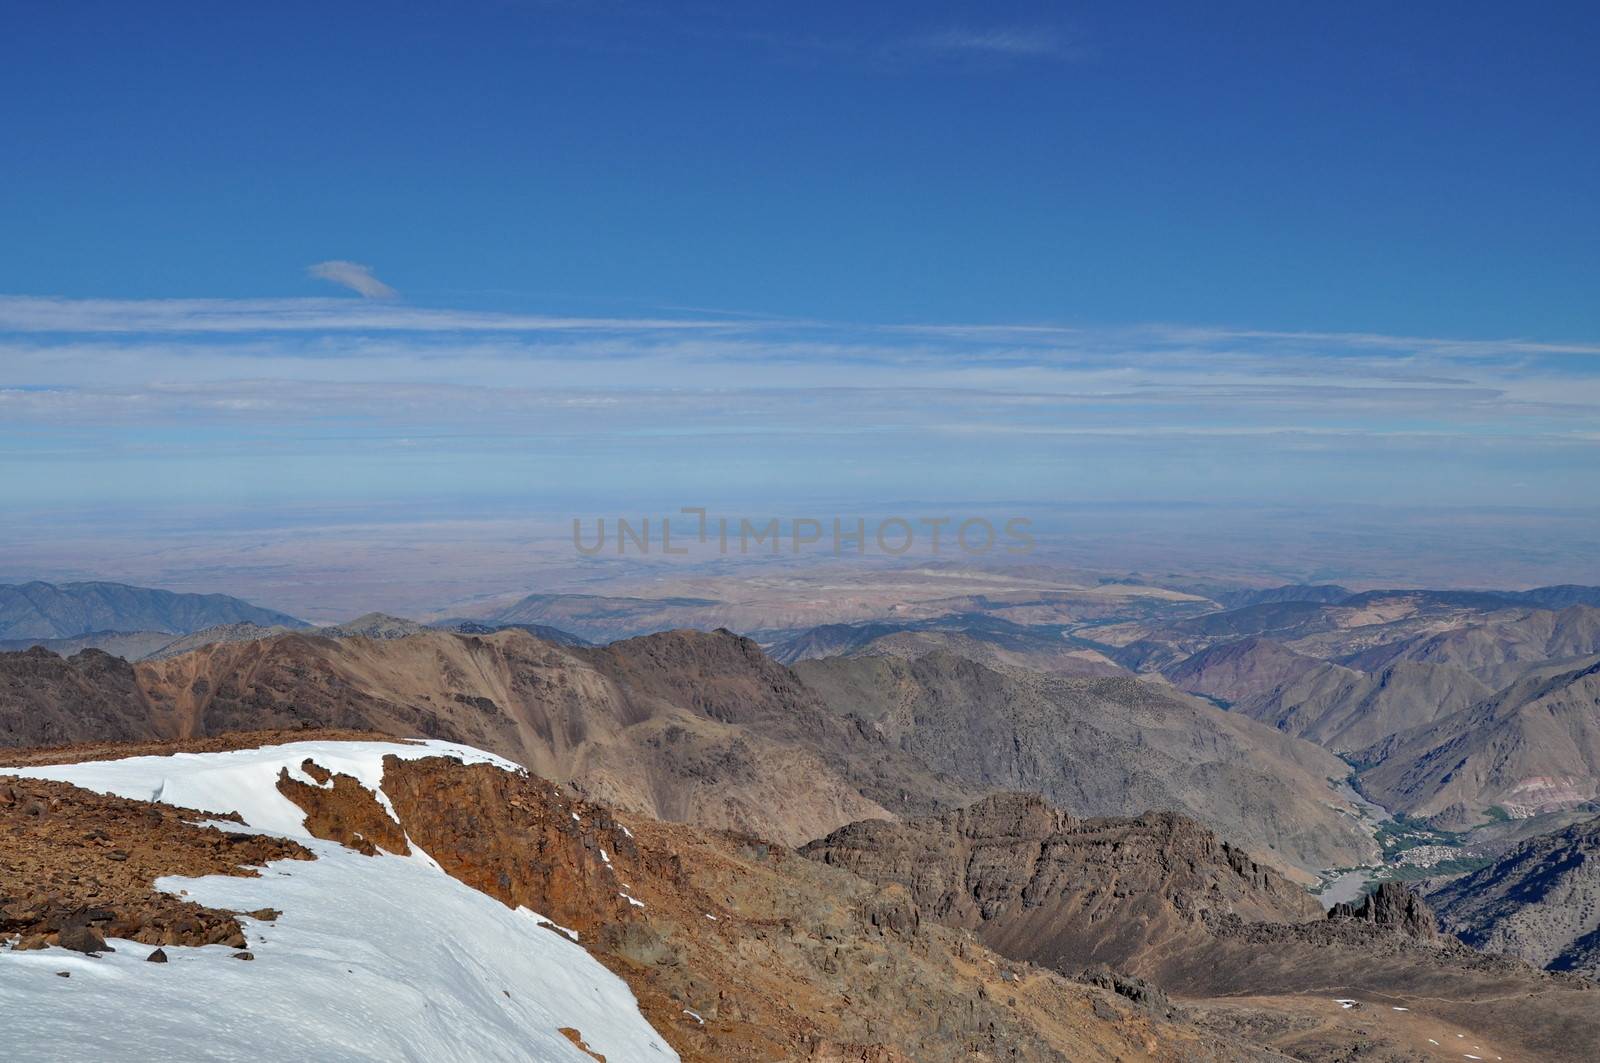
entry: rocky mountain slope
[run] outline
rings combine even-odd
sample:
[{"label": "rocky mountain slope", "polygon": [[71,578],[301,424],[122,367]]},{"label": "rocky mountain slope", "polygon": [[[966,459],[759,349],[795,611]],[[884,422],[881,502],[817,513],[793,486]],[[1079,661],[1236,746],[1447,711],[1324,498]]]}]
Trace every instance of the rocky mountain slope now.
[{"label": "rocky mountain slope", "polygon": [[160,737],[160,730],[132,666],[122,659],[97,650],[85,650],[67,659],[39,647],[21,652],[0,654],[0,746],[26,747],[96,741],[124,741]]},{"label": "rocky mountain slope", "polygon": [[[702,832],[571,800],[542,779],[508,771],[473,752],[314,736],[303,742],[235,735],[234,746],[175,761],[168,756],[14,769],[34,778],[5,783],[24,800],[0,803],[0,827],[104,835],[62,890],[63,904],[99,897],[104,909],[80,902],[84,935],[112,929],[111,953],[55,930],[23,951],[0,949],[0,1001],[25,1035],[7,1046],[21,1060],[84,1045],[103,1029],[139,1029],[122,1058],[161,1058],[177,1016],[226,1015],[209,1028],[208,1050],[262,1058],[327,1058],[349,1042],[351,1009],[362,1013],[361,1044],[394,1059],[466,1054],[476,1059],[760,1061],[793,1059],[827,1063],[1114,1060],[1218,1061],[1282,1059],[1237,1034],[1201,1027],[1180,1008],[1151,1009],[1115,992],[995,955],[965,934],[923,918],[910,897],[744,836]],[[150,902],[149,876],[177,868],[192,878],[162,881],[237,922],[253,963],[236,963],[233,951],[155,937],[117,938]],[[96,795],[150,793],[159,781],[210,818],[238,811],[237,836],[189,825],[200,813]],[[256,878],[217,854],[219,837],[238,837],[241,858],[269,861]],[[256,853],[252,828],[287,834],[283,854]],[[0,869],[9,866],[16,831],[0,828]],[[153,863],[168,836],[184,839],[159,866]],[[28,801],[49,801],[50,816],[41,819]],[[66,850],[29,851],[48,864]],[[159,940],[165,964],[144,963]],[[63,950],[87,945],[94,958]]]},{"label": "rocky mountain slope", "polygon": [[[827,710],[790,672],[766,658],[755,644],[726,633],[671,632],[597,648],[561,647],[509,629],[481,637],[426,631],[398,639],[328,638],[298,634],[209,645],[184,655],[133,665],[100,655],[60,658],[0,656],[0,675],[19,674],[0,690],[0,734],[19,746],[103,737],[160,739],[209,735],[267,727],[336,726],[445,738],[488,749],[607,801],[663,818],[745,829],[792,845],[858,818],[929,809],[975,796],[972,788],[941,779],[914,758]],[[80,704],[88,693],[118,729],[114,734],[83,718]]]},{"label": "rocky mountain slope", "polygon": [[1496,690],[1518,679],[1531,665],[1575,658],[1600,653],[1600,608],[1581,604],[1554,611],[1546,609],[1523,610],[1481,623],[1467,624],[1434,634],[1422,635],[1381,645],[1347,659],[1346,664],[1372,671],[1400,660],[1454,666],[1471,673]]},{"label": "rocky mountain slope", "polygon": [[1348,801],[1332,790],[1329,780],[1345,778],[1349,768],[1325,750],[1194,698],[1133,678],[1070,678],[996,669],[937,651],[911,660],[887,656],[803,661],[795,672],[839,714],[864,720],[894,746],[916,755],[930,766],[984,788],[1036,791],[1077,815],[1136,815],[1150,809],[1176,810],[1204,822],[1263,861],[1288,869],[1355,865],[1378,852]]},{"label": "rocky mountain slope", "polygon": [[156,653],[175,642],[174,636],[167,632],[141,632],[99,631],[66,638],[21,638],[0,640],[0,652],[18,652],[37,647],[43,648],[62,656],[70,656],[87,649],[97,649],[130,661],[139,660]]},{"label": "rocky mountain slope", "polygon": [[[503,775],[506,763],[462,747],[378,742],[303,742],[184,756],[151,756],[17,769],[6,840],[0,848],[8,910],[20,866],[51,883],[61,928],[19,939],[15,949],[0,951],[0,1005],[8,1019],[7,1056],[17,1060],[222,1058],[272,1060],[345,1057],[591,1060],[599,1057],[672,1063],[679,1055],[642,1014],[628,986],[571,938],[465,884],[410,847],[384,806],[382,782],[411,758],[442,758],[462,770],[475,763]],[[328,838],[350,814],[390,847],[347,846]],[[217,933],[192,940],[186,924],[216,924]],[[226,815],[238,826],[223,830],[191,824]],[[603,912],[628,905],[612,891],[611,903],[592,899]],[[75,853],[57,844],[64,836],[80,839]],[[163,803],[129,807],[155,793]]]},{"label": "rocky mountain slope", "polygon": [[1072,631],[1074,636],[1103,645],[1107,653],[1124,665],[1142,671],[1175,667],[1185,658],[1219,645],[1249,639],[1269,639],[1301,655],[1374,674],[1398,659],[1457,666],[1495,689],[1515,679],[1529,663],[1600,652],[1595,620],[1600,611],[1584,603],[1582,594],[1553,595],[1549,600],[1576,602],[1557,610],[1537,606],[1539,600],[1507,592],[1398,591],[1369,591],[1333,601],[1275,598],[1240,607],[1180,617],[1086,626]]},{"label": "rocky mountain slope", "polygon": [[1394,734],[1435,721],[1491,695],[1494,691],[1467,671],[1456,666],[1397,659],[1371,674],[1306,656],[1266,639],[1251,639],[1214,646],[1162,671],[1179,688],[1215,699],[1228,708],[1341,753],[1364,749]]},{"label": "rocky mountain slope", "polygon": [[953,614],[921,621],[821,625],[773,643],[767,650],[776,661],[791,665],[803,660],[844,655],[863,656],[885,654],[909,658],[941,649],[995,667],[1018,667],[1069,675],[1126,675],[1126,670],[1095,649],[1068,637],[1060,624],[1026,625],[982,614]]},{"label": "rocky mountain slope", "polygon": [[1302,888],[1225,843],[1195,821],[1167,812],[1131,818],[1074,819],[1031,794],[1009,793],[994,796],[931,820],[854,823],[802,848],[804,855],[881,882],[905,885],[922,911],[941,922],[982,932],[985,941],[1001,951],[1071,971],[1104,962],[1123,967],[1205,932],[1205,913],[1236,914],[1252,922],[1295,922],[1322,918],[1322,907]]},{"label": "rocky mountain slope", "polygon": [[1048,640],[1033,638],[1022,640],[999,639],[951,631],[903,631],[873,640],[855,653],[860,656],[883,655],[913,658],[936,652],[952,654],[998,669],[1023,669],[1068,676],[1125,676],[1130,672],[1099,651],[1070,642],[1058,635]]},{"label": "rocky mountain slope", "polygon": [[555,628],[530,624],[490,624],[469,620],[452,620],[423,625],[408,619],[380,613],[369,613],[345,623],[313,628],[280,624],[266,626],[246,621],[215,625],[177,636],[165,631],[102,631],[61,639],[20,639],[0,640],[0,652],[25,650],[38,645],[66,657],[86,649],[98,649],[133,662],[174,657],[216,643],[256,641],[271,638],[297,630],[303,634],[334,638],[360,638],[383,639],[402,638],[432,630],[484,635],[514,627],[550,643],[587,647],[588,641]]},{"label": "rocky mountain slope", "polygon": [[1386,806],[1419,817],[1441,817],[1441,826],[1470,825],[1483,820],[1494,807],[1516,816],[1577,805],[1600,795],[1600,663],[1551,676],[1534,675],[1471,707],[1390,738],[1357,756],[1373,766],[1361,774],[1362,790]]},{"label": "rocky mountain slope", "polygon": [[183,594],[106,582],[81,582],[56,585],[42,582],[0,586],[0,639],[71,638],[93,632],[163,632],[185,634],[216,625],[246,622],[267,626],[304,627],[304,623],[290,616],[222,594]]},{"label": "rocky mountain slope", "polygon": [[[593,648],[555,646],[513,630],[475,637],[427,631],[396,639],[330,639],[299,634],[210,645],[180,656],[129,666],[100,661],[124,723],[117,738],[174,738],[269,727],[338,726],[441,737],[489,749],[606,801],[662,818],[749,830],[795,845],[857,818],[925,812],[966,802],[993,788],[1038,788],[1083,813],[1128,814],[1169,807],[1203,818],[1268,861],[1313,868],[1358,863],[1373,847],[1326,782],[1346,771],[1332,756],[1252,722],[1130,680],[1070,680],[1000,673],[938,652],[909,663],[896,657],[808,663],[815,690],[743,639],[724,633],[674,632]],[[0,701],[0,729],[10,726],[17,745],[97,737],[68,727],[82,693],[61,666],[50,684],[33,677],[28,701]]]},{"label": "rocky mountain slope", "polygon": [[1542,968],[1578,972],[1600,980],[1600,817],[1520,843],[1487,867],[1448,883],[1428,895],[1446,930],[1477,949],[1516,956]]},{"label": "rocky mountain slope", "polygon": [[[1181,689],[1210,698],[1228,707],[1258,704],[1320,669],[1337,667],[1291,650],[1282,644],[1265,638],[1251,637],[1210,647],[1162,669],[1162,675]],[[1337,675],[1356,674],[1347,669],[1338,669]]]},{"label": "rocky mountain slope", "polygon": [[[1586,1060],[1600,1041],[1600,990],[1584,980],[1540,972],[1518,961],[1482,955],[1434,933],[1431,913],[1402,887],[1392,884],[1367,901],[1323,916],[1292,884],[1222,843],[1198,825],[1170,817],[1076,821],[1027,798],[1004,796],[935,819],[854,824],[804,848],[811,858],[850,869],[876,883],[904,887],[929,917],[970,929],[999,953],[1070,971],[1095,961],[1113,968],[1104,978],[1132,996],[1159,1002],[1168,993],[1220,1031],[1245,1032],[1298,1058],[1323,1060],[1452,1058]],[[1447,1043],[1458,1055],[1441,1055]]]}]

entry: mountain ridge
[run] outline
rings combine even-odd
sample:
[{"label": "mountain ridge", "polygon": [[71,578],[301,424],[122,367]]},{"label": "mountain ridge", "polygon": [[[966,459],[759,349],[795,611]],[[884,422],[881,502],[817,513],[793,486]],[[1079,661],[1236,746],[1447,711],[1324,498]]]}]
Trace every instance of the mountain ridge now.
[{"label": "mountain ridge", "polygon": [[0,639],[73,638],[97,631],[159,631],[181,635],[219,624],[244,622],[299,628],[308,626],[303,620],[223,594],[190,594],[95,580],[58,584],[37,581],[23,584],[0,585]]}]

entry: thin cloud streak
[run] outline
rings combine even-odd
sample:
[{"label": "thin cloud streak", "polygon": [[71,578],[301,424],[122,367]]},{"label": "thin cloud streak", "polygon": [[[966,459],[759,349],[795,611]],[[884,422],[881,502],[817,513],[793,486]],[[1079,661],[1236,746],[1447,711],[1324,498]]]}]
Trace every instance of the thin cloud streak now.
[{"label": "thin cloud streak", "polygon": [[1112,358],[1196,354],[1210,358],[1225,354],[1275,353],[1279,357],[1394,353],[1402,357],[1423,354],[1465,359],[1491,359],[1515,356],[1600,356],[1600,343],[1534,341],[1518,338],[1471,339],[1350,332],[1301,332],[1152,324],[1095,328],[1041,323],[880,325],[772,318],[600,317],[507,313],[416,307],[331,298],[107,300],[0,294],[0,336],[8,333],[104,333],[111,334],[323,332],[514,333],[591,334],[611,336],[691,333],[737,335],[740,343],[761,344],[769,354],[807,357],[807,348],[843,354],[856,347],[867,359],[917,353],[912,348],[872,346],[871,337],[915,337],[947,344],[986,343],[976,352],[989,361],[1008,353],[994,344],[1015,344],[1017,359],[1040,359],[1041,351]]},{"label": "thin cloud streak", "polygon": [[1062,58],[1071,54],[1060,34],[1051,29],[1016,27],[952,28],[916,38],[911,42],[917,48],[933,52],[976,54],[1012,58]]},{"label": "thin cloud streak", "polygon": [[539,332],[612,332],[738,329],[751,327],[748,323],[670,319],[583,318],[418,308],[344,299],[271,299],[237,300],[209,299],[109,300],[0,295],[0,332],[121,333],[230,333],[292,331]]}]

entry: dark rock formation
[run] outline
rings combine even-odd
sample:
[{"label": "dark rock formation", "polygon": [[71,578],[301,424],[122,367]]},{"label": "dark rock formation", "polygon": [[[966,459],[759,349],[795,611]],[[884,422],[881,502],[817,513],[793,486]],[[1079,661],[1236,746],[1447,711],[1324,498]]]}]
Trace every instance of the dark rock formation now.
[{"label": "dark rock formation", "polygon": [[1384,882],[1359,902],[1348,902],[1337,904],[1328,912],[1328,919],[1352,919],[1391,929],[1421,940],[1430,941],[1438,938],[1437,917],[1430,907],[1416,894],[1399,882]]},{"label": "dark rock formation", "polygon": [[113,950],[109,947],[100,931],[85,923],[63,927],[57,934],[57,944],[63,948],[92,955]]},{"label": "dark rock formation", "polygon": [[1099,961],[1117,965],[1175,938],[1205,933],[1200,923],[1205,913],[1238,914],[1251,920],[1300,921],[1315,918],[1321,910],[1305,891],[1189,819],[1170,813],[1154,813],[1132,819],[1074,819],[1032,794],[1000,794],[937,818],[904,822],[866,821],[848,826],[802,848],[803,854],[878,882],[904,885],[919,908],[941,922],[973,929],[999,950],[1071,971]]},{"label": "dark rock formation", "polygon": [[17,653],[0,653],[0,746],[40,746],[92,741],[126,741],[160,737],[160,728],[137,682],[133,667],[122,659],[97,650],[85,650],[67,659],[39,647]]}]

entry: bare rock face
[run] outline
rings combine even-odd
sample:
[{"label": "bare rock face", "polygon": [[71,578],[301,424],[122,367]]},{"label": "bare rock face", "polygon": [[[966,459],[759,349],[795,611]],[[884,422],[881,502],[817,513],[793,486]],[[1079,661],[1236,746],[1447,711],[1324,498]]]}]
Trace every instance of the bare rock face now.
[{"label": "bare rock face", "polygon": [[1039,793],[1056,806],[1082,816],[1135,816],[1149,809],[1170,809],[1205,823],[1223,837],[1286,870],[1360,865],[1377,855],[1372,843],[1328,789],[1327,779],[1347,775],[1349,767],[1321,748],[1166,686],[1130,677],[1084,678],[994,668],[940,650],[909,659],[885,656],[800,661],[794,670],[837,714],[858,720],[931,767],[985,791],[1010,790]]},{"label": "bare rock face", "polygon": [[286,770],[280,771],[276,789],[306,812],[306,827],[313,836],[337,842],[370,856],[381,850],[398,855],[409,855],[410,850],[405,834],[378,802],[372,792],[350,775],[330,773],[307,758],[301,769],[324,786],[312,786],[290,778]]},{"label": "bare rock face", "polygon": [[[1028,795],[1006,794],[930,820],[855,823],[801,849],[810,858],[852,871],[876,883],[904,885],[925,919],[971,930],[982,943],[1013,960],[1040,964],[1106,989],[1151,1015],[1204,1013],[1223,1030],[1243,1034],[1301,1059],[1415,1060],[1427,1053],[1400,1025],[1376,1027],[1356,1012],[1328,1018],[1331,997],[1382,1000],[1467,1035],[1493,1041],[1506,1057],[1589,1063],[1600,1037],[1599,987],[1572,976],[1554,975],[1438,937],[1429,908],[1398,883],[1328,919],[1307,893],[1191,821],[1168,812],[1127,819],[1077,820]],[[1315,1030],[1295,1026],[1309,1015]]]},{"label": "bare rock face", "polygon": [[0,747],[53,745],[89,741],[126,741],[160,737],[159,729],[138,686],[133,667],[124,660],[98,650],[85,650],[66,659],[40,647],[21,652],[0,654]]},{"label": "bare rock face", "polygon": [[1573,971],[1600,980],[1600,817],[1520,842],[1488,866],[1444,885],[1429,895],[1429,901],[1437,907],[1445,930],[1476,949],[1519,957],[1537,966],[1558,971]]},{"label": "bare rock face", "polygon": [[1172,813],[1154,813],[1131,819],[1073,819],[1033,794],[1000,794],[937,818],[896,823],[869,821],[853,824],[801,849],[805,855],[877,882],[904,885],[919,908],[938,921],[978,931],[992,947],[1072,972],[1100,962],[1119,966],[1174,939],[1206,934],[1201,922],[1209,914],[1238,916],[1253,921],[1299,922],[1315,918],[1321,910],[1305,891],[1193,821]]},{"label": "bare rock face", "polygon": [[1438,920],[1431,908],[1416,894],[1399,882],[1385,882],[1359,902],[1346,902],[1335,905],[1328,913],[1328,919],[1350,919],[1362,921],[1425,941],[1435,940],[1438,936]]},{"label": "bare rock face", "polygon": [[[970,1060],[1059,1061],[1072,1059],[1265,1060],[1269,1054],[1239,1041],[1224,1040],[1143,1006],[1118,990],[1083,985],[1028,965],[1004,962],[962,934],[925,919],[911,891],[895,884],[878,887],[761,840],[631,817],[627,827],[606,807],[573,799],[546,780],[441,758],[403,760],[385,759],[383,786],[407,835],[449,874],[509,905],[527,907],[551,919],[551,933],[577,932],[583,946],[630,984],[643,1012],[688,1063],[761,1063],[781,1059],[834,1063],[954,1063]],[[1038,833],[1061,816],[1037,802],[1014,802],[1013,830]]]},{"label": "bare rock face", "polygon": [[1106,989],[1126,998],[1150,1012],[1161,1014],[1167,1013],[1171,1007],[1171,1002],[1167,994],[1148,980],[1125,975],[1103,964],[1088,970],[1079,976],[1079,981]]},{"label": "bare rock face", "polygon": [[[1362,762],[1376,764],[1361,775],[1362,791],[1387,807],[1436,822],[1472,824],[1483,822],[1496,806],[1517,816],[1582,806],[1600,794],[1600,663],[1585,655],[1582,666],[1553,675],[1536,671],[1480,702],[1428,725],[1409,729],[1357,755]],[[1587,610],[1596,616],[1594,623],[1600,626],[1600,610]]]}]

